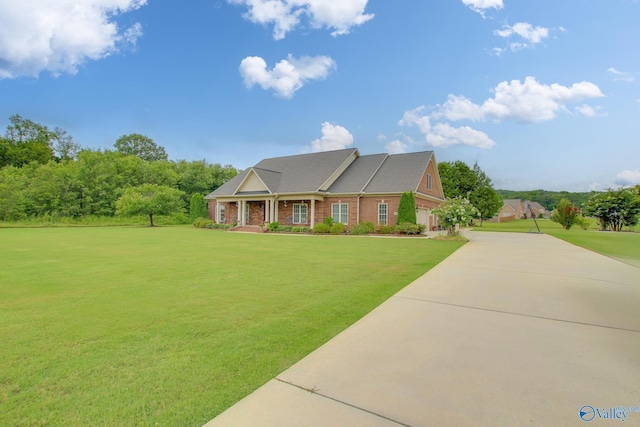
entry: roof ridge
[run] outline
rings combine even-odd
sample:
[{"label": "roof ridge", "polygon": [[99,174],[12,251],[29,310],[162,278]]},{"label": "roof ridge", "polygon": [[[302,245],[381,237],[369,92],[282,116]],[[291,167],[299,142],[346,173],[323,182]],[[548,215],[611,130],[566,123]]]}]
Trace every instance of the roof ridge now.
[{"label": "roof ridge", "polygon": [[331,150],[315,152],[307,153],[302,153],[291,155],[285,156],[281,156],[266,158],[261,160],[258,164],[263,161],[270,160],[283,159],[297,157],[305,156],[322,154],[327,153],[333,153],[343,151],[354,151],[354,150],[358,151],[359,150],[355,147],[351,148],[341,149],[335,150]]},{"label": "roof ridge", "polygon": [[256,167],[254,166],[249,169],[251,169],[258,170],[270,172],[282,174],[282,172],[280,171],[273,170],[264,168]]}]

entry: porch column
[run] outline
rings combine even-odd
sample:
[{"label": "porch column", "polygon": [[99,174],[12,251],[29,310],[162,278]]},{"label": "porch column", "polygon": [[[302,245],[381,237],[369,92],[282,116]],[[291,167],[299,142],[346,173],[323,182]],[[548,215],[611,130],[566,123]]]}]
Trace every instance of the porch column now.
[{"label": "porch column", "polygon": [[315,224],[315,199],[312,198],[311,201],[311,218],[310,225],[311,229],[313,229]]},{"label": "porch column", "polygon": [[246,202],[247,201],[243,200],[241,202],[241,220],[240,222],[242,226],[245,226],[246,224],[246,211],[247,207]]},{"label": "porch column", "polygon": [[270,201],[269,200],[265,200],[264,210],[264,214],[265,222],[268,223],[270,222],[269,214],[270,212],[269,205]]},{"label": "porch column", "polygon": [[270,211],[269,215],[270,219],[270,222],[276,222],[275,205],[278,202],[275,200],[269,200]]},{"label": "porch column", "polygon": [[275,199],[274,213],[274,217],[273,222],[279,222],[278,215],[279,217],[278,210],[279,202],[276,200]]}]

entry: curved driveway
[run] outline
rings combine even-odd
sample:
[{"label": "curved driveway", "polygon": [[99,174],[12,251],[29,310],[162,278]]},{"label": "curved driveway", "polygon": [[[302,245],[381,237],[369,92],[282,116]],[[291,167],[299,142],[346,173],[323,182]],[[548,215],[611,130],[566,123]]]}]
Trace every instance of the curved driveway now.
[{"label": "curved driveway", "polygon": [[623,425],[640,425],[640,390],[640,269],[567,243],[547,235],[505,233],[471,232],[469,243],[332,340],[210,422],[205,427],[226,426],[513,426],[518,425],[581,426],[591,419],[594,425],[617,425],[625,418]]}]

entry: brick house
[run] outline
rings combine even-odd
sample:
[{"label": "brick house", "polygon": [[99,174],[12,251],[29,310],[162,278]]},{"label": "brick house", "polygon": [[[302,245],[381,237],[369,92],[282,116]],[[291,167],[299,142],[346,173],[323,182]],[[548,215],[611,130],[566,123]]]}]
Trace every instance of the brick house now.
[{"label": "brick house", "polygon": [[237,224],[243,226],[262,226],[271,222],[278,222],[282,225],[311,227],[329,217],[349,227],[364,222],[395,225],[400,197],[403,192],[413,191],[416,199],[418,223],[425,224],[430,229],[435,226],[437,219],[431,211],[445,201],[434,154],[430,151],[392,155],[386,154],[361,155],[356,148],[340,150],[265,159],[245,170],[206,196],[210,218],[218,223]]},{"label": "brick house", "polygon": [[526,217],[525,207],[521,199],[504,199],[502,208],[501,208],[496,217],[493,218],[492,221],[497,222],[507,222],[512,221],[516,219],[522,219]]},{"label": "brick house", "polygon": [[531,214],[535,216],[535,218],[541,218],[545,217],[545,218],[549,216],[549,212],[542,205],[537,202],[533,202],[528,200],[524,202],[526,212]]}]

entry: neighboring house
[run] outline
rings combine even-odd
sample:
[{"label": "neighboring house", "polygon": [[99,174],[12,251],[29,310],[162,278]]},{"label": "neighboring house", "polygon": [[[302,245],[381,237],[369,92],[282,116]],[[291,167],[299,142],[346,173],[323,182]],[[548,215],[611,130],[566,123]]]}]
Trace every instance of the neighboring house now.
[{"label": "neighboring house", "polygon": [[328,217],[349,227],[364,222],[395,225],[400,197],[403,192],[413,191],[416,199],[418,223],[425,224],[430,229],[436,226],[436,217],[431,211],[445,201],[435,158],[433,151],[391,155],[387,154],[361,155],[356,148],[341,150],[266,159],[240,173],[207,196],[210,218],[219,223],[258,226],[274,222],[286,225],[313,227]]},{"label": "neighboring house", "polygon": [[532,211],[534,216],[535,214],[535,218],[548,217],[550,213],[542,205],[537,202],[525,201],[524,203],[526,212],[530,218]]},{"label": "neighboring house", "polygon": [[[512,221],[515,219],[521,219],[525,218],[525,207],[521,199],[504,199],[502,207],[498,213],[497,218],[497,222],[505,222]],[[496,220],[496,217],[493,218]]]}]

